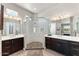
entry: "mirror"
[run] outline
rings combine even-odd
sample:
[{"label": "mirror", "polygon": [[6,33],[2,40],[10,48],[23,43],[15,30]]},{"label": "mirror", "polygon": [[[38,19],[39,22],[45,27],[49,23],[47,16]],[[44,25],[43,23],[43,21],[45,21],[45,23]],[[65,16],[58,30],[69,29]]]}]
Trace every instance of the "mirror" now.
[{"label": "mirror", "polygon": [[4,20],[3,31],[2,35],[6,36],[9,35],[16,35],[21,34],[21,24],[22,22],[18,12],[14,10],[7,8],[5,8],[4,11]]},{"label": "mirror", "polygon": [[[73,16],[66,18],[54,21],[51,21],[50,24],[55,23],[57,24],[53,24],[51,27],[50,25],[50,31],[52,35],[52,33],[55,35],[59,35],[72,36],[78,36],[79,38],[79,16]],[[52,28],[52,29],[51,30],[51,28]],[[54,33],[54,32],[55,32],[56,33]]]},{"label": "mirror", "polygon": [[10,19],[5,19],[4,22],[3,30],[3,34],[4,36],[11,35],[16,35],[21,34],[21,21],[14,20]]}]

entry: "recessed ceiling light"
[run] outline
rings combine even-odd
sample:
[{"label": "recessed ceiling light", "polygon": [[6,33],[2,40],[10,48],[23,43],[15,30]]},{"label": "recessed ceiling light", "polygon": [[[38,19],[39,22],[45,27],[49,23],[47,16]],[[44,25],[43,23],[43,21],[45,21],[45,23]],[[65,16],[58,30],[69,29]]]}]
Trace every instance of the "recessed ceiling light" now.
[{"label": "recessed ceiling light", "polygon": [[34,8],[34,10],[37,10],[37,8]]}]

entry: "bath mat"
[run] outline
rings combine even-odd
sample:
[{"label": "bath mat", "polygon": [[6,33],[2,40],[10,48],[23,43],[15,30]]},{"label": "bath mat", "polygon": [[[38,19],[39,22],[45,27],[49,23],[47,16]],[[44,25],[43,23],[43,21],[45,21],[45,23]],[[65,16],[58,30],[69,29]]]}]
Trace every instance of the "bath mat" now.
[{"label": "bath mat", "polygon": [[43,51],[39,49],[40,50],[28,50],[27,55],[28,56],[43,56]]},{"label": "bath mat", "polygon": [[32,42],[28,44],[27,45],[27,49],[37,49],[40,48],[38,49],[43,48],[42,43],[38,42]]}]

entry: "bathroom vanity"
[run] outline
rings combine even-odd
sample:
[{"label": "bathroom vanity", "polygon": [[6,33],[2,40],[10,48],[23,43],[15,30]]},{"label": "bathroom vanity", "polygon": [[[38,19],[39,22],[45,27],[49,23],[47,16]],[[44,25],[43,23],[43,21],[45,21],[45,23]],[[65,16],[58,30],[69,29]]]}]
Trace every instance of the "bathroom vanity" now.
[{"label": "bathroom vanity", "polygon": [[24,36],[22,35],[15,35],[13,36],[2,36],[2,56],[7,56],[13,53],[23,49],[24,47]]},{"label": "bathroom vanity", "polygon": [[51,36],[45,36],[45,42],[46,48],[50,49],[65,55],[70,56],[79,56],[79,37],[66,36],[58,35],[53,35]]}]

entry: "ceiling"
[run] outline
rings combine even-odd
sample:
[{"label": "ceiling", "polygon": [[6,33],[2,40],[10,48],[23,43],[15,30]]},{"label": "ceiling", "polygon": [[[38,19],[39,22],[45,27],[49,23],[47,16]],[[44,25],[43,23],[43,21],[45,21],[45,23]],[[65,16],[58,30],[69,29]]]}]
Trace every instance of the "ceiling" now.
[{"label": "ceiling", "polygon": [[79,15],[79,3],[19,3],[16,5],[18,5],[34,13],[39,13],[37,14],[41,17],[47,17],[51,19],[56,19],[54,18],[60,17],[61,18],[70,16]]}]

